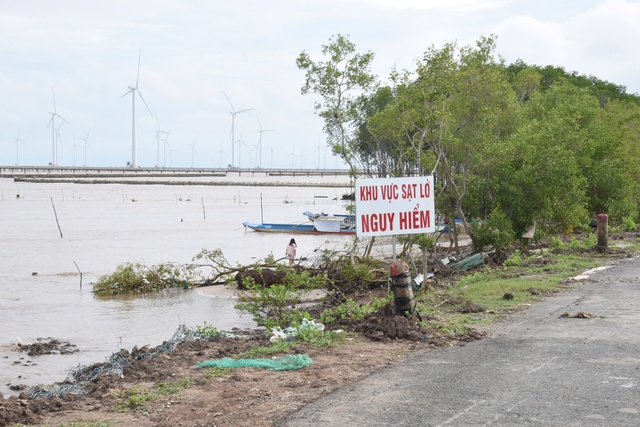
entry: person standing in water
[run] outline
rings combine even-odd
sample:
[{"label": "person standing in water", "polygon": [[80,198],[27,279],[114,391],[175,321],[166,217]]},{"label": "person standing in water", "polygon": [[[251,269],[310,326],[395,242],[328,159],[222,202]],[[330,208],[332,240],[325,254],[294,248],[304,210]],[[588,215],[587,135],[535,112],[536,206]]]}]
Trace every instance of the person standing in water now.
[{"label": "person standing in water", "polygon": [[285,254],[289,259],[289,265],[293,267],[295,256],[296,258],[297,243],[296,245],[295,239],[292,238],[287,246]]}]

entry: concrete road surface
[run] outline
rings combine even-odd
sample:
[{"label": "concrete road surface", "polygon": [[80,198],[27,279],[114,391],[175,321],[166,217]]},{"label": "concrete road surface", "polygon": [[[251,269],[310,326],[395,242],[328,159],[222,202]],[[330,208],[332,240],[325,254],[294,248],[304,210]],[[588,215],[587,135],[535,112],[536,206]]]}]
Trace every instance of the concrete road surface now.
[{"label": "concrete road surface", "polygon": [[[640,258],[636,257],[588,272],[566,291],[536,304],[507,322],[489,327],[490,337],[458,347],[421,351],[410,355],[406,361],[383,370],[357,383],[345,387],[306,406],[286,419],[281,426],[625,426],[640,427]],[[563,318],[562,313],[574,315],[580,312],[598,316],[591,318]]]}]

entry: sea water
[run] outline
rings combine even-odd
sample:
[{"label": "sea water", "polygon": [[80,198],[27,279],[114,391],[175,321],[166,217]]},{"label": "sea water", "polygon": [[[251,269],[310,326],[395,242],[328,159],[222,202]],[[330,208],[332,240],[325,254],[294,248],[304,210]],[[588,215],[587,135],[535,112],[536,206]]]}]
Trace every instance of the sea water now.
[{"label": "sea water", "polygon": [[[234,309],[235,299],[229,296],[219,297],[204,289],[174,290],[145,296],[95,297],[91,286],[99,276],[114,272],[119,265],[129,262],[150,265],[167,262],[188,263],[203,249],[220,249],[231,265],[251,263],[271,255],[282,258],[289,239],[294,236],[298,245],[298,256],[313,259],[319,249],[342,248],[350,237],[333,235],[296,235],[259,233],[246,229],[241,222],[305,223],[307,219],[302,212],[346,213],[341,195],[350,190],[344,178],[292,178],[288,181],[309,181],[312,187],[289,187],[285,179],[276,186],[260,186],[266,179],[238,178],[238,185],[220,186],[198,185],[138,185],[116,184],[24,183],[0,178],[0,393],[6,396],[18,394],[7,386],[22,384],[30,387],[64,380],[69,370],[80,364],[89,365],[101,361],[120,349],[146,345],[155,346],[170,338],[180,325],[195,327],[205,322],[221,330],[256,327],[254,320]],[[76,345],[80,351],[70,355],[47,355],[31,357],[16,350],[17,343],[32,343],[39,338],[53,338]],[[341,185],[345,187],[322,187],[324,183]]]}]

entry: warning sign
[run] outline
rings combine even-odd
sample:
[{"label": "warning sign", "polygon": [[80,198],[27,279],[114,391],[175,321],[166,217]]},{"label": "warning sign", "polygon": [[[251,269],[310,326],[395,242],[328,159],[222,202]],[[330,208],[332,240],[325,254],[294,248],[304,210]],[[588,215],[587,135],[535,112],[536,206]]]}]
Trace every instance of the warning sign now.
[{"label": "warning sign", "polygon": [[430,175],[425,177],[357,179],[355,189],[356,219],[356,233],[358,237],[435,232],[433,179]]}]

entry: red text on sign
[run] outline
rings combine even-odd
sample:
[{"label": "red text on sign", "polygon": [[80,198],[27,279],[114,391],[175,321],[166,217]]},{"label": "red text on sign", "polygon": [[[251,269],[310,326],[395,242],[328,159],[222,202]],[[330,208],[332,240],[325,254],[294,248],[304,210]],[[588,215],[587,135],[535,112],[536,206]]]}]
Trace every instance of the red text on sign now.
[{"label": "red text on sign", "polygon": [[412,210],[414,211],[402,212],[399,213],[399,226],[400,230],[416,229],[429,228],[431,224],[430,216],[430,211],[428,210],[421,211],[416,209]]},{"label": "red text on sign", "polygon": [[389,231],[393,230],[393,222],[395,213],[386,213],[376,214],[370,214],[362,215],[361,218],[362,231],[365,233],[374,232],[382,232]]}]

